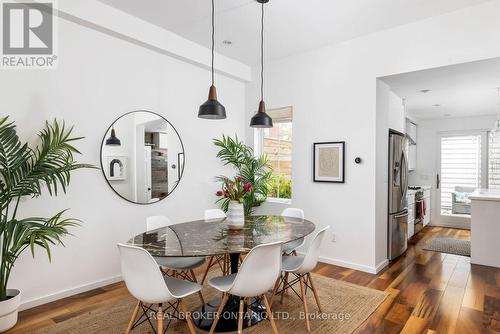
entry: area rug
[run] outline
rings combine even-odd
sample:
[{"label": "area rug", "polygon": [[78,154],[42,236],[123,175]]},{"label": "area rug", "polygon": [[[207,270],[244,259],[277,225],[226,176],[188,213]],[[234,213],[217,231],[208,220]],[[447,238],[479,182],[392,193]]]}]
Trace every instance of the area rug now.
[{"label": "area rug", "polygon": [[429,241],[424,248],[426,250],[459,255],[466,256],[470,257],[471,245],[469,240],[456,239],[452,238],[438,237]]},{"label": "area rug", "polygon": [[[307,295],[309,310],[314,316],[311,322],[312,333],[324,334],[331,333],[351,333],[369,317],[385,299],[388,294],[384,292],[332,279],[318,275],[313,275],[313,279],[320,298],[324,314],[319,313],[312,294],[310,290]],[[43,334],[77,334],[100,333],[112,334],[117,333],[124,333],[136,302],[131,296],[121,302],[105,309],[98,309],[41,329],[30,333]],[[292,293],[287,293],[282,305],[277,297],[273,303],[273,313],[281,315],[287,312],[287,320],[277,320],[277,326],[280,333],[307,333],[305,321],[300,314],[303,310],[301,300]],[[269,321],[265,321],[245,331],[245,333],[262,334],[272,333]],[[186,323],[174,320],[168,329],[167,333],[188,333]],[[185,299],[188,309],[193,310],[199,306],[200,301],[196,295]],[[207,286],[203,291],[205,300],[210,300],[219,296],[218,292]],[[133,334],[153,333],[147,322],[133,330]],[[197,329],[198,333],[206,333],[204,331]]]}]

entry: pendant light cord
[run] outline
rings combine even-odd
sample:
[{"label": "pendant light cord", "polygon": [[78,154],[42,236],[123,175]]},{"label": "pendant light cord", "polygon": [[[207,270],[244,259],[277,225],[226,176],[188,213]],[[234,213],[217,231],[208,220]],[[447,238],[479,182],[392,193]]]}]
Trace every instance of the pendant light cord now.
[{"label": "pendant light cord", "polygon": [[211,66],[212,72],[211,70],[212,80],[212,86],[214,86],[214,55],[215,55],[214,51],[215,43],[215,5],[214,1],[216,0],[212,0],[212,44],[211,55],[212,57],[211,62]]},{"label": "pendant light cord", "polygon": [[262,3],[261,6],[261,101],[263,101],[264,81],[264,3]]}]

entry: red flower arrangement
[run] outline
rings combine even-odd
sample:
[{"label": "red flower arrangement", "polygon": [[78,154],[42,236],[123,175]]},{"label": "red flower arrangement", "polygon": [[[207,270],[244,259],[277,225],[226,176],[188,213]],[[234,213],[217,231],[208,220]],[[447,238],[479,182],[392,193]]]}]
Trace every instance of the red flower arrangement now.
[{"label": "red flower arrangement", "polygon": [[221,197],[227,198],[231,201],[236,201],[242,203],[245,196],[251,191],[253,187],[251,183],[243,183],[241,176],[237,176],[232,180],[228,178],[225,178],[222,186],[222,190],[216,191],[216,196]]}]

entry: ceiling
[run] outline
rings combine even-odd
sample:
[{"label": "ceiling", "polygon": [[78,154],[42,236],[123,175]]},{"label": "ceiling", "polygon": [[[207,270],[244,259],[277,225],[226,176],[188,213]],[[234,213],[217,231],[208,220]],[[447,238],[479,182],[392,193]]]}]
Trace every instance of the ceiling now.
[{"label": "ceiling", "polygon": [[[401,97],[406,99],[407,110],[409,114],[419,119],[429,119],[449,117],[461,117],[496,114],[500,109],[498,91],[496,87],[500,87],[500,58],[492,59],[420,71],[390,76],[381,79],[390,86],[392,91]],[[426,93],[420,90],[431,90]]]},{"label": "ceiling", "polygon": [[[266,58],[275,59],[280,58],[329,44],[347,40],[374,32],[479,4],[489,0],[328,0],[272,0],[266,5]],[[166,0],[97,0],[99,1],[208,47],[210,43],[210,0],[184,0],[180,1]],[[217,21],[216,28],[216,47],[218,52],[250,65],[258,63],[259,53],[260,5],[254,0],[216,0]],[[231,45],[222,44],[224,40],[232,41]]]}]

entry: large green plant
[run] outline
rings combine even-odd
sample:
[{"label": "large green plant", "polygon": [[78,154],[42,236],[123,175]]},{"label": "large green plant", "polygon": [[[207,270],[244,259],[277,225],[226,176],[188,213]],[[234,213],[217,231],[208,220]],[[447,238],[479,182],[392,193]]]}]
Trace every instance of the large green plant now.
[{"label": "large green plant", "polygon": [[79,225],[79,221],[71,218],[63,218],[64,210],[49,218],[37,217],[22,218],[17,217],[19,205],[24,197],[37,197],[42,194],[42,190],[45,185],[50,195],[56,196],[61,189],[64,193],[70,182],[70,173],[74,170],[82,168],[92,168],[93,166],[75,162],[73,155],[80,152],[71,144],[82,137],[71,137],[72,128],[67,128],[56,121],[50,124],[47,122],[44,128],[39,134],[39,143],[36,147],[32,148],[19,140],[14,123],[8,121],[8,117],[0,118],[0,253],[0,302],[7,299],[6,290],[11,270],[20,254],[29,247],[33,256],[35,256],[35,246],[45,249],[50,261],[51,257],[50,246],[62,244],[62,238],[70,234],[68,228]]},{"label": "large green plant", "polygon": [[[246,145],[236,137],[234,138],[223,136],[222,139],[214,139],[214,144],[220,149],[217,155],[225,165],[230,165],[234,167],[238,176],[241,176],[243,183],[248,183],[252,184],[252,190],[244,199],[244,205],[245,215],[248,216],[254,212],[254,208],[261,205],[265,201],[267,197],[270,182],[272,179],[272,169],[268,162],[267,156],[263,155],[256,157],[252,148]],[[224,211],[228,211],[229,199],[226,198],[220,201],[221,207]],[[222,182],[227,178],[221,175],[218,180]]]}]

